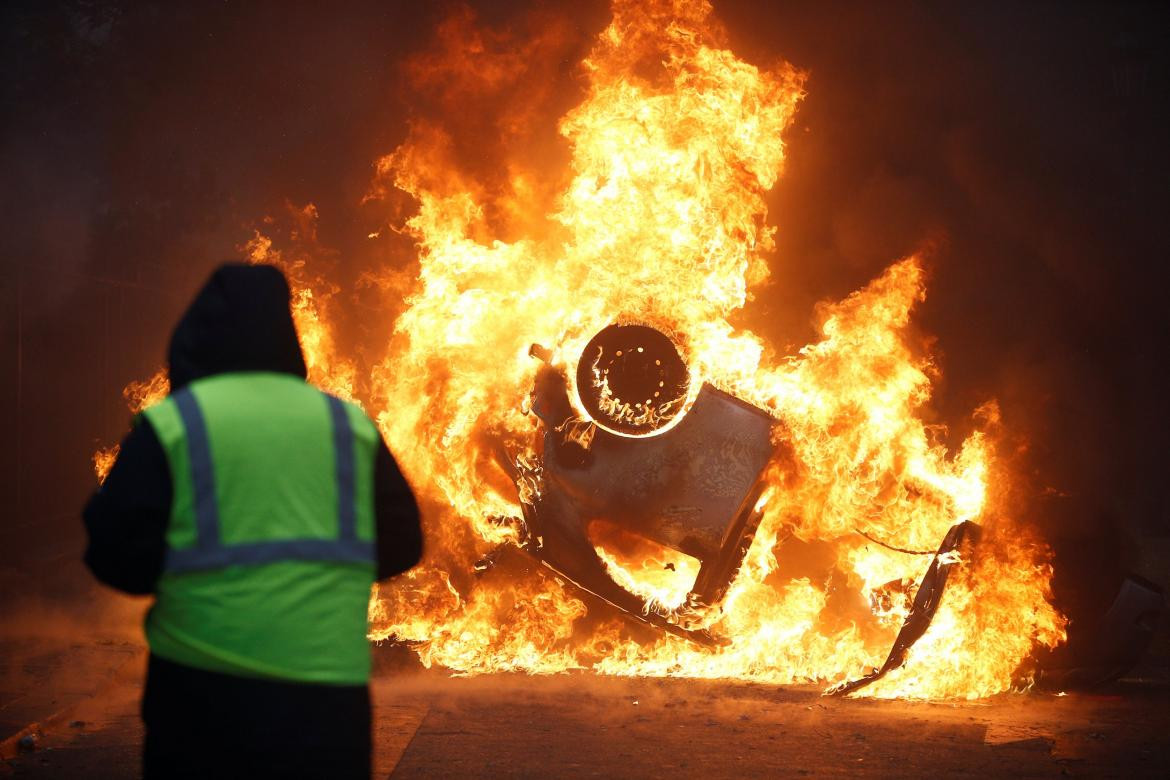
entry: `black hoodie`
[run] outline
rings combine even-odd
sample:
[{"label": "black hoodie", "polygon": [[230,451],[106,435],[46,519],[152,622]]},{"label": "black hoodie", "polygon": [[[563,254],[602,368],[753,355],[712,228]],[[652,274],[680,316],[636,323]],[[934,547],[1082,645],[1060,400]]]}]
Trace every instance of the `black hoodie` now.
[{"label": "black hoodie", "polygon": [[[235,371],[272,371],[306,378],[306,367],[289,308],[290,290],[281,272],[273,267],[227,264],[216,270],[177,325],[168,352],[169,374],[172,392],[200,378]],[[165,552],[165,534],[171,509],[172,485],[165,454],[149,423],[138,423],[122,442],[114,467],[82,512],[89,537],[84,560],[96,578],[114,588],[136,594],[152,593],[162,569]],[[386,445],[382,442],[374,462],[377,576],[380,580],[411,568],[421,557],[421,534],[417,503]]]}]

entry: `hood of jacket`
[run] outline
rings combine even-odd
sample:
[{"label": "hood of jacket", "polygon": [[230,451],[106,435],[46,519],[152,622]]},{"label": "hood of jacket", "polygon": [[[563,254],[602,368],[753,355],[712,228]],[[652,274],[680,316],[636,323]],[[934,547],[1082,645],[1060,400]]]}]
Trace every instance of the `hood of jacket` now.
[{"label": "hood of jacket", "polygon": [[306,379],[307,370],[290,309],[290,288],[283,274],[276,267],[265,265],[224,264],[215,271],[180,320],[173,333],[168,354],[169,374],[172,392],[198,379],[226,372],[261,371],[286,373]]}]

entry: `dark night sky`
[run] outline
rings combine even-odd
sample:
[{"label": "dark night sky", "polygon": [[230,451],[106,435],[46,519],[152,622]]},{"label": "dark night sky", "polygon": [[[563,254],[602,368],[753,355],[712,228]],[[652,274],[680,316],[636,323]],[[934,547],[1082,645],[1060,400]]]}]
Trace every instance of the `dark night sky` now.
[{"label": "dark night sky", "polygon": [[[1122,570],[1135,568],[1167,585],[1170,511],[1165,488],[1168,428],[1163,267],[1167,260],[1167,103],[1170,93],[1166,13],[1150,5],[853,5],[716,2],[737,55],[761,65],[783,58],[809,71],[808,94],[789,133],[787,169],[771,198],[771,220],[779,229],[774,278],[744,319],[783,348],[809,340],[814,302],[843,296],[928,239],[936,241],[930,290],[918,324],[935,335],[943,376],[931,413],[961,432],[971,409],[992,396],[1000,400],[1007,428],[1027,438],[1026,472],[1048,494],[1026,509],[1057,551],[1059,594],[1075,614],[1089,614],[1109,603]],[[127,421],[120,388],[160,365],[172,322],[214,263],[231,256],[263,216],[312,201],[320,211],[321,242],[336,250],[339,279],[354,280],[371,255],[365,236],[381,216],[362,204],[375,160],[403,140],[407,118],[427,112],[427,97],[412,92],[400,63],[432,44],[433,28],[454,6],[398,3],[107,3],[11,4],[4,13],[3,230],[0,287],[0,399],[7,441],[0,458],[0,589],[65,597],[84,587],[78,509],[93,486],[89,457],[96,445],[118,439]],[[604,2],[482,4],[480,21],[521,38],[543,19],[565,19],[565,41],[550,55],[561,85],[546,102],[550,143],[556,144],[552,118],[575,103],[580,85],[573,66],[607,18]],[[474,105],[467,120],[491,148],[492,124],[478,121]],[[410,263],[408,247],[390,247],[403,268]],[[353,340],[378,339],[376,330],[356,328]]]}]

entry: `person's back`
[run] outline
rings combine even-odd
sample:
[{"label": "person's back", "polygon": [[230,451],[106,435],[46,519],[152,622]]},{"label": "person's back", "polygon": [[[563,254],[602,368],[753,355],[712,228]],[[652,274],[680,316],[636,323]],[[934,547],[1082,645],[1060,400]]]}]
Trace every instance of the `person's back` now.
[{"label": "person's back", "polygon": [[304,364],[288,309],[288,288],[279,272],[269,267],[225,266],[216,272],[176,329],[169,358],[173,394],[141,414],[105,484],[85,511],[91,542],[85,559],[99,579],[124,590],[157,594],[145,626],[152,655],[142,710],[147,729],[144,769],[148,775],[226,773],[315,776],[362,775],[369,771],[369,647],[366,638],[366,614],[372,581],[406,569],[418,560],[421,547],[416,503],[373,424],[356,406],[320,392],[304,382]]},{"label": "person's back", "polygon": [[365,684],[369,673],[369,650],[365,636],[368,599],[374,576],[373,460],[379,435],[363,413],[285,373],[228,373],[196,381],[145,413],[171,464],[174,495],[167,535],[168,556],[156,591],[158,600],[146,623],[152,652],[166,659],[209,670],[317,683]]}]

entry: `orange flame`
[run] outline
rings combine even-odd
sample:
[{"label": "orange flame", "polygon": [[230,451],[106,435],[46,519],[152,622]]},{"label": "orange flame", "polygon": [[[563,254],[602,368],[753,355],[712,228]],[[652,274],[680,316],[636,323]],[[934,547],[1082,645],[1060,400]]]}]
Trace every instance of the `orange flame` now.
[{"label": "orange flame", "polygon": [[[367,404],[408,476],[426,500],[428,549],[422,565],[377,590],[371,604],[372,638],[409,641],[424,664],[467,674],[507,671],[546,673],[585,668],[607,674],[739,678],[779,683],[835,682],[882,663],[930,559],[872,543],[867,536],[908,550],[933,550],[953,523],[976,518],[988,532],[975,554],[959,561],[934,622],[901,668],[857,695],[921,698],[978,698],[1027,684],[1019,669],[1034,649],[1063,641],[1065,620],[1048,602],[1051,573],[1044,551],[1012,517],[1005,500],[1011,477],[996,451],[998,417],[993,403],[976,411],[979,428],[952,454],[920,416],[938,370],[906,332],[913,308],[926,294],[921,258],[901,259],[861,290],[818,311],[820,338],[791,357],[777,358],[758,336],[729,322],[769,274],[765,258],[774,248],[765,200],[785,161],[782,137],[803,94],[803,74],[786,64],[763,70],[736,58],[703,0],[614,0],[613,16],[583,63],[586,95],[558,124],[569,151],[568,174],[551,205],[536,169],[517,153],[507,161],[505,182],[487,186],[460,167],[450,132],[432,122],[415,121],[404,144],[378,163],[373,201],[404,191],[418,204],[404,230],[418,243],[418,274],[382,362],[368,370]],[[760,527],[724,599],[697,617],[728,644],[707,649],[670,636],[647,640],[616,619],[597,620],[570,586],[535,567],[511,562],[474,575],[473,561],[523,537],[519,492],[497,459],[534,464],[536,424],[525,406],[537,368],[528,347],[542,343],[571,380],[584,344],[603,326],[630,318],[657,326],[681,344],[691,372],[691,397],[705,381],[764,408],[780,420],[791,462],[768,472]],[[315,383],[352,397],[357,367],[337,354],[324,305],[331,289],[323,279],[306,279],[259,234],[248,247],[253,260],[281,263],[295,278],[297,319]],[[489,89],[520,72],[514,52],[489,66],[466,53],[489,56],[495,42],[463,13],[440,29],[441,43],[450,56],[416,61],[419,79]],[[598,543],[612,577],[651,603],[676,606],[695,574],[691,562],[635,545]],[[800,547],[819,550],[821,565],[804,570],[788,564]],[[579,424],[567,432],[587,443],[589,415],[578,407]]]},{"label": "orange flame", "polygon": [[[165,370],[160,370],[144,381],[132,381],[123,390],[123,396],[131,413],[136,415],[144,409],[166,397],[170,389],[169,382]],[[120,445],[116,444],[98,449],[91,458],[99,482],[104,482],[120,450]]]},{"label": "orange flame", "polygon": [[250,263],[275,265],[283,271],[289,282],[291,290],[291,311],[305,359],[309,381],[324,390],[347,400],[355,400],[356,363],[342,356],[327,321],[327,310],[339,288],[320,276],[308,276],[304,268],[313,261],[313,251],[319,256],[323,251],[318,244],[316,230],[318,211],[312,203],[301,208],[288,206],[287,210],[292,222],[288,240],[295,249],[283,251],[274,247],[273,240],[257,231],[243,248]]}]

